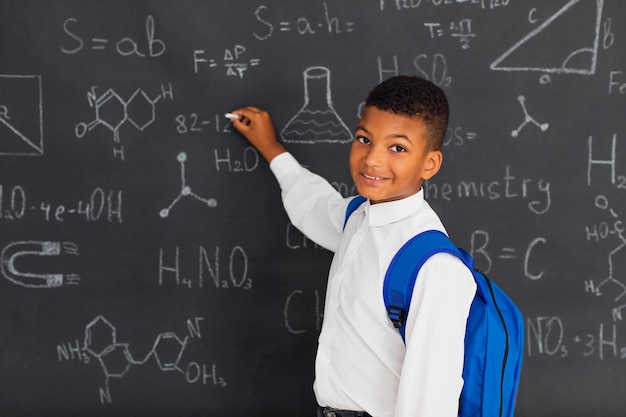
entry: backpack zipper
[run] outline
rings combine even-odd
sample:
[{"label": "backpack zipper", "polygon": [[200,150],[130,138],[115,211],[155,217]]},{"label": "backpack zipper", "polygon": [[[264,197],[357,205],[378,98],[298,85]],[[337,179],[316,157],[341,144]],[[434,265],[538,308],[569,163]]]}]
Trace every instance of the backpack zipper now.
[{"label": "backpack zipper", "polygon": [[502,368],[500,386],[500,399],[499,416],[502,417],[503,411],[503,388],[506,364],[508,358],[509,348],[509,336],[507,327],[502,313],[497,303],[491,282],[489,278],[486,275],[482,274],[485,278],[495,307],[504,329],[505,335],[505,350],[503,359],[502,364]]}]

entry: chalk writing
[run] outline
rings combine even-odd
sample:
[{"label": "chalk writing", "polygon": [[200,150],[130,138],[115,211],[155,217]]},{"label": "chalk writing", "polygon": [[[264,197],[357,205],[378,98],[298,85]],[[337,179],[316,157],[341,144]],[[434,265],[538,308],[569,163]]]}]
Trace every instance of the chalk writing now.
[{"label": "chalk writing", "polygon": [[285,235],[285,243],[286,247],[293,250],[313,248],[314,249],[324,249],[312,241],[299,231],[292,223],[288,223],[286,228]]},{"label": "chalk writing", "polygon": [[212,116],[205,117],[194,112],[187,114],[180,114],[175,117],[176,131],[180,134],[189,134],[205,132],[209,126],[212,126],[216,133],[231,133],[235,130],[232,129],[232,122],[229,120],[224,120],[223,114],[216,114]]},{"label": "chalk writing", "polygon": [[470,39],[476,36],[472,29],[472,19],[467,19],[462,19],[457,22],[455,21],[450,22],[448,26],[448,31],[445,30],[445,25],[437,22],[431,23],[424,23],[424,25],[428,30],[431,39],[439,38],[449,33],[449,37],[458,38],[462,49],[469,49],[470,45]]},{"label": "chalk writing", "polygon": [[42,201],[33,203],[28,201],[25,188],[20,185],[6,187],[0,183],[0,220],[19,220],[24,218],[27,213],[37,213],[42,214],[47,222],[53,221],[62,222],[71,218],[75,219],[82,218],[90,222],[101,221],[123,223],[122,209],[123,199],[122,190],[108,190],[98,187],[93,190],[86,199],[82,199],[72,203],[52,203],[48,201]]},{"label": "chalk writing", "polygon": [[542,178],[535,180],[528,178],[519,179],[511,173],[511,167],[507,164],[504,175],[500,178],[492,181],[460,181],[456,184],[448,182],[438,183],[434,180],[426,181],[423,186],[425,199],[439,199],[450,201],[456,198],[460,199],[467,198],[477,198],[490,200],[511,199],[531,199],[531,194],[538,194],[538,199],[527,202],[527,207],[532,213],[540,215],[548,212],[551,205],[551,198],[550,183]]},{"label": "chalk writing", "polygon": [[118,340],[116,327],[103,316],[99,315],[86,325],[82,345],[77,341],[59,344],[56,349],[59,362],[75,360],[88,364],[95,360],[100,366],[105,376],[104,386],[100,388],[100,403],[112,403],[112,397],[110,387],[110,379],[122,379],[133,366],[141,366],[146,364],[152,357],[162,372],[177,372],[184,375],[187,382],[195,383],[201,380],[203,384],[223,388],[228,387],[225,379],[216,373],[216,364],[211,364],[208,370],[206,364],[201,365],[197,362],[188,362],[186,368],[182,360],[188,346],[194,338],[202,338],[200,324],[205,318],[199,317],[187,320],[189,334],[181,338],[175,332],[165,332],[157,335],[150,351],[141,358],[135,358],[131,352],[129,343],[125,343]]},{"label": "chalk writing", "polygon": [[[224,69],[227,76],[234,76],[243,79],[244,75],[248,69],[260,65],[261,61],[259,58],[246,58],[244,55],[247,50],[245,46],[237,44],[231,49],[225,49],[224,55],[221,64]],[[199,73],[200,67],[201,65],[210,68],[215,68],[219,65],[217,60],[213,58],[204,58],[205,50],[194,50],[193,54],[194,70],[195,74]]]},{"label": "chalk writing", "polygon": [[15,185],[5,192],[5,186],[0,183],[0,219],[11,220],[21,219],[25,215],[27,207],[26,193],[23,187],[19,185]]},{"label": "chalk writing", "polygon": [[[164,54],[167,46],[163,40],[156,38],[156,30],[154,18],[150,15],[147,15],[145,23],[145,48],[141,48],[136,40],[129,37],[125,37],[115,42],[115,51],[122,56],[132,56],[154,58],[158,57]],[[75,27],[78,23],[78,19],[71,17],[64,21],[63,26],[63,31],[70,39],[71,46],[61,46],[61,50],[64,54],[71,55],[76,54],[84,50],[86,46],[92,51],[106,51],[109,46],[110,39],[102,37],[93,37],[87,40],[87,46],[85,44],[85,39],[74,31]]]},{"label": "chalk writing", "polygon": [[557,355],[565,358],[568,354],[567,347],[563,344],[564,334],[564,329],[562,321],[559,317],[537,317],[534,321],[528,317],[526,326],[527,332],[527,356],[533,356],[535,344],[539,355],[545,354],[550,356]]},{"label": "chalk writing", "polygon": [[385,10],[386,5],[391,4],[398,11],[403,11],[415,9],[425,4],[431,4],[435,6],[464,5],[475,5],[480,6],[481,9],[493,9],[509,5],[510,0],[379,0],[379,7],[380,11]]},{"label": "chalk writing", "polygon": [[42,84],[42,79],[40,75],[0,75],[0,155],[19,156],[40,156],[44,154],[43,131]]},{"label": "chalk writing", "polygon": [[488,232],[483,230],[477,230],[472,233],[470,240],[470,253],[474,256],[484,272],[487,273],[491,270],[494,258],[504,261],[513,261],[523,257],[523,268],[524,276],[531,280],[537,280],[542,278],[546,271],[530,264],[531,259],[537,250],[546,245],[547,239],[543,237],[537,237],[531,240],[525,248],[522,256],[518,255],[518,249],[514,246],[507,246],[494,249],[490,244],[490,240]]},{"label": "chalk writing", "polygon": [[478,136],[476,132],[469,131],[461,127],[447,127],[446,134],[443,144],[445,147],[450,146],[462,146],[475,140]]},{"label": "chalk writing", "polygon": [[261,29],[253,31],[253,36],[260,41],[264,41],[275,35],[275,27],[278,26],[278,33],[296,33],[299,35],[313,35],[325,33],[335,35],[346,33],[350,33],[354,31],[354,22],[350,21],[342,21],[338,18],[331,15],[327,2],[323,2],[324,15],[322,21],[317,22],[305,17],[299,17],[294,21],[284,20],[277,23],[272,23],[267,15],[269,8],[264,5],[259,6],[254,13],[256,19],[261,25]]},{"label": "chalk writing", "polygon": [[[306,307],[303,308],[302,297],[307,297],[303,290],[294,290],[286,298],[283,311],[284,325],[288,332],[292,334],[303,334],[310,330],[317,332],[321,329],[321,325],[323,318],[322,306],[320,299],[319,291],[315,290],[313,294],[314,309],[313,312],[314,325],[302,323],[297,324],[293,316],[299,317],[304,313],[306,316]],[[298,310],[298,314],[292,311]],[[311,303],[303,303],[307,305]],[[296,307],[300,307],[299,311]]]},{"label": "chalk writing", "polygon": [[625,184],[626,182],[626,176],[623,175],[617,176],[616,171],[617,163],[616,165],[617,157],[617,134],[613,134],[610,147],[610,157],[607,159],[601,159],[593,155],[599,153],[598,151],[594,152],[593,150],[594,141],[592,136],[589,136],[588,141],[588,152],[587,175],[587,185],[591,186],[592,167],[598,165],[603,166],[608,166],[610,169],[610,184],[617,184],[617,187],[622,189],[626,188]]},{"label": "chalk writing", "polygon": [[246,147],[243,151],[243,153],[240,158],[232,158],[230,148],[226,148],[225,152],[222,150],[215,149],[214,152],[216,169],[218,172],[222,168],[229,172],[250,172],[254,171],[258,168],[260,161],[260,157],[257,150],[252,147]]},{"label": "chalk writing", "polygon": [[[79,200],[75,205],[71,206],[64,204],[52,204],[48,202],[40,202],[39,209],[43,212],[46,221],[54,220],[59,222],[63,222],[70,216],[84,216],[86,221],[106,221],[110,223],[114,222],[123,223],[122,210],[122,190],[112,190],[106,191],[101,188],[95,188],[91,194],[89,199],[85,201]],[[30,208],[35,210],[35,207]]]},{"label": "chalk writing", "polygon": [[614,44],[615,40],[615,35],[612,30],[612,19],[609,17],[604,20],[603,26],[602,41],[602,45],[604,49],[609,49]]},{"label": "chalk writing", "polygon": [[[225,262],[220,255],[220,246],[216,246],[211,253],[204,245],[197,248],[197,255],[191,255],[192,263],[182,263],[180,246],[176,246],[172,249],[159,248],[158,280],[159,286],[163,286],[166,282],[172,282],[177,286],[181,286],[191,289],[204,287],[205,278],[207,274],[216,289],[233,289],[250,290],[253,286],[253,280],[248,275],[248,257],[242,246],[234,246],[229,253],[227,264],[227,277],[222,276],[223,268],[219,267]],[[191,270],[191,274],[186,274],[180,270],[187,265],[194,265],[194,268],[185,268],[187,272]]]},{"label": "chalk writing", "polygon": [[[441,87],[448,87],[452,85],[452,78],[448,74],[448,66],[446,57],[443,54],[437,53],[432,56],[428,54],[420,54],[414,58],[411,66],[411,70],[406,72],[413,72],[413,68],[417,70],[419,75],[427,79]],[[383,58],[379,55],[377,59],[378,63],[379,80],[382,82],[385,79],[392,76],[400,75],[400,69],[397,55],[393,55],[391,64],[387,61],[383,62]]]},{"label": "chalk writing", "polygon": [[626,359],[626,347],[618,341],[617,327],[614,323],[608,326],[600,322],[596,331],[568,336],[563,320],[557,316],[539,316],[534,319],[526,318],[527,341],[526,354],[530,356],[536,355],[557,356],[563,358],[576,354],[582,357],[591,358],[602,360],[609,359]]},{"label": "chalk writing", "polygon": [[611,94],[616,93],[622,94],[626,94],[626,81],[624,75],[624,71],[610,71],[609,76],[609,84],[608,93]]}]

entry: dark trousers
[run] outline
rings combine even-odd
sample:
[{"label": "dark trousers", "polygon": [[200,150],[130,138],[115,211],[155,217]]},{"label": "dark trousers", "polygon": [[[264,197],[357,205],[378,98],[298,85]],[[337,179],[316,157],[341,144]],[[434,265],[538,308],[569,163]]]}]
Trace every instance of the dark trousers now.
[{"label": "dark trousers", "polygon": [[338,410],[330,408],[324,407],[320,407],[317,411],[317,417],[371,417],[369,414],[363,411],[354,411]]}]

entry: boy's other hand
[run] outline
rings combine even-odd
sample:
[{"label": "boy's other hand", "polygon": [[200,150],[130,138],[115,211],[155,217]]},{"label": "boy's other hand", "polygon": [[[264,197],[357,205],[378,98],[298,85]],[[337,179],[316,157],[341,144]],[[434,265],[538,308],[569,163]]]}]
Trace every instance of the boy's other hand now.
[{"label": "boy's other hand", "polygon": [[231,119],[233,127],[245,137],[263,156],[268,163],[275,157],[287,150],[278,142],[273,124],[270,116],[267,112],[255,107],[248,106],[243,108],[237,109],[230,112],[240,117]]}]

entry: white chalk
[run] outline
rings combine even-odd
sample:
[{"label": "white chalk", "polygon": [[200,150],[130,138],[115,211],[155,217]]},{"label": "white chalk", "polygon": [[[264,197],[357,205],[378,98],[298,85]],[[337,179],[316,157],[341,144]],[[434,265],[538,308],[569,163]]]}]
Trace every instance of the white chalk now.
[{"label": "white chalk", "polygon": [[232,113],[226,113],[225,116],[226,118],[233,119],[240,119],[240,116],[236,114]]}]

